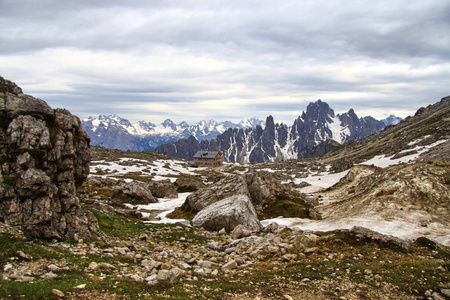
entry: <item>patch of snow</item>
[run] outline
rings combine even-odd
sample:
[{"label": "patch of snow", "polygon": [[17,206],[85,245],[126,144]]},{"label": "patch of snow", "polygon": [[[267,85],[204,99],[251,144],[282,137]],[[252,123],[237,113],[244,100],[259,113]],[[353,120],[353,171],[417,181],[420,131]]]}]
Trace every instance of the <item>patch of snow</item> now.
[{"label": "patch of snow", "polygon": [[310,184],[312,186],[308,186],[299,190],[302,192],[307,193],[311,193],[312,191],[310,190],[319,188],[321,189],[325,189],[330,187],[337,183],[342,178],[350,171],[348,170],[342,172],[336,173],[327,174],[327,173],[323,174],[309,175],[308,177],[304,178],[297,178],[293,181],[297,184],[299,184],[302,182],[306,182]]},{"label": "patch of snow", "polygon": [[408,142],[408,146],[412,146],[430,137],[431,137],[431,135],[427,135],[422,138],[412,141],[409,143]]},{"label": "patch of snow", "polygon": [[342,133],[343,129],[341,125],[341,122],[337,116],[333,118],[331,123],[327,123],[328,128],[331,130],[332,134],[332,136],[328,138],[330,138],[340,143],[342,143],[345,139],[345,138]]},{"label": "patch of snow", "polygon": [[98,119],[94,119],[93,121],[92,119],[92,123],[93,127],[92,131],[95,132],[98,127],[101,123],[102,122]]},{"label": "patch of snow", "polygon": [[157,203],[152,203],[143,205],[139,205],[135,206],[138,210],[164,210],[164,211],[168,210],[172,210],[176,208],[181,206],[185,201],[188,195],[192,194],[188,192],[189,193],[180,193],[178,194],[178,198],[160,198]]},{"label": "patch of snow", "polygon": [[[171,160],[156,160],[152,162],[149,162],[145,160],[132,158],[122,158],[117,162],[107,162],[103,160],[97,161],[93,161],[90,166],[91,176],[99,176],[91,174],[96,172],[97,168],[108,173],[99,177],[107,177],[112,178],[130,173],[141,173],[144,175],[150,176],[153,172],[157,174],[152,179],[156,181],[170,179],[173,183],[177,178],[169,176],[176,176],[181,174],[192,175],[196,175],[195,168],[185,168],[180,162]],[[131,179],[125,179],[125,181],[131,181]]]},{"label": "patch of snow", "polygon": [[403,239],[409,240],[424,236],[436,241],[446,246],[450,246],[450,228],[449,228],[438,223],[430,223],[427,227],[419,226],[421,225],[401,220],[395,220],[389,221],[373,216],[372,218],[366,216],[358,218],[347,218],[324,220],[315,220],[296,218],[285,218],[281,217],[272,219],[262,220],[261,223],[264,227],[274,222],[279,225],[301,230],[318,231],[330,231],[340,229],[350,229],[355,226],[365,227],[380,233],[397,237]]},{"label": "patch of snow", "polygon": [[259,169],[259,171],[263,171],[271,173],[274,173],[278,171],[272,169],[266,168],[262,169]]},{"label": "patch of snow", "polygon": [[402,163],[408,163],[412,162],[418,158],[421,154],[426,152],[430,149],[435,147],[447,141],[448,140],[440,140],[432,144],[424,146],[418,146],[413,149],[403,150],[406,151],[418,151],[416,153],[399,158],[395,159],[393,158],[394,156],[387,157],[384,155],[378,155],[364,162],[360,163],[366,165],[372,165],[384,168],[389,166],[396,165]]}]

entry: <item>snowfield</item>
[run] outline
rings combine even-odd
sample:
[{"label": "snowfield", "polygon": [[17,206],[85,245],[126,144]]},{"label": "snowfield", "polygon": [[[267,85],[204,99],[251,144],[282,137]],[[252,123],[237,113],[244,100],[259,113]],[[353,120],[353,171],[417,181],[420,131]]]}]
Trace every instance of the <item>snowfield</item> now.
[{"label": "snowfield", "polygon": [[[153,181],[159,181],[169,179],[173,182],[176,180],[176,177],[170,177],[170,175],[176,176],[181,174],[190,175],[198,175],[194,172],[195,168],[185,167],[183,165],[184,163],[179,161],[165,160],[160,159],[150,162],[146,160],[131,158],[120,158],[118,162],[107,162],[103,160],[91,162],[90,171],[90,176],[97,177],[119,179],[115,177],[133,173],[140,173],[144,176],[151,176],[153,173]],[[93,175],[99,171],[99,170],[106,174],[98,175]],[[124,180],[128,182],[132,180]]]},{"label": "snowfield", "polygon": [[[387,157],[384,155],[380,155],[376,156],[371,159],[359,164],[372,165],[384,168],[390,166],[402,163],[410,163],[417,159],[420,155],[437,146],[443,143],[447,142],[447,140],[440,140],[432,144],[424,146],[416,146],[415,148],[404,150],[398,153],[417,152],[410,155],[407,155],[396,159],[391,156]],[[419,139],[410,143],[411,146],[421,141],[423,139]]]},{"label": "snowfield", "polygon": [[441,225],[436,223],[430,223],[427,227],[423,227],[416,223],[406,222],[402,220],[395,220],[389,221],[373,216],[368,217],[315,220],[295,218],[285,218],[281,217],[273,219],[269,219],[261,221],[262,225],[266,226],[273,222],[279,225],[302,230],[317,231],[332,231],[338,229],[350,229],[355,226],[365,227],[380,233],[393,236],[407,240],[412,240],[417,238],[423,236],[436,241],[446,246],[450,246],[450,228]]}]

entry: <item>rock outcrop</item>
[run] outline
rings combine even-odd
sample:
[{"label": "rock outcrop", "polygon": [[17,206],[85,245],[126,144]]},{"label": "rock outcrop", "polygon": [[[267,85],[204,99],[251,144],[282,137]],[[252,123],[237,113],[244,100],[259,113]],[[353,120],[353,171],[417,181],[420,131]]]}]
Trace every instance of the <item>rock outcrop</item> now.
[{"label": "rock outcrop", "polygon": [[97,221],[91,213],[82,209],[76,196],[76,187],[82,184],[89,172],[89,165],[90,157],[89,148],[90,138],[81,125],[80,120],[65,109],[53,109],[42,100],[23,94],[21,89],[13,83],[0,77],[0,221],[15,226],[21,227],[35,237],[44,238],[67,238],[72,239],[89,238],[93,232],[100,234]]},{"label": "rock outcrop", "polygon": [[139,181],[134,181],[132,182],[122,182],[118,185],[114,187],[114,189],[126,196],[132,201],[136,201],[140,203],[154,203],[158,201],[154,197],[149,189],[147,184]]},{"label": "rock outcrop", "polygon": [[202,227],[208,230],[218,231],[224,228],[228,233],[234,230],[238,225],[242,225],[249,230],[258,232],[263,228],[257,217],[256,212],[250,200],[247,195],[235,195],[211,204],[199,212],[192,221],[193,226],[198,227]]},{"label": "rock outcrop", "polygon": [[176,198],[178,197],[177,188],[170,180],[171,179],[167,179],[165,180],[155,181],[151,181],[147,183],[147,186],[151,192],[154,197],[159,198]]},{"label": "rock outcrop", "polygon": [[188,196],[185,202],[182,207],[183,210],[188,211],[198,212],[210,205],[214,203],[234,195],[238,195],[241,194],[245,195],[250,196],[246,183],[243,177],[238,175],[230,174],[225,177],[210,187],[198,190],[198,191]]}]

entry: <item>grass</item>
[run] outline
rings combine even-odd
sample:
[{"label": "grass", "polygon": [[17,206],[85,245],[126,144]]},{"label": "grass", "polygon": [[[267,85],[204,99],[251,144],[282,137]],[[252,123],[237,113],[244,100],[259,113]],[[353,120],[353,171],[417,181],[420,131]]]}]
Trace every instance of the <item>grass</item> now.
[{"label": "grass", "polygon": [[23,239],[3,233],[0,233],[0,264],[5,264],[9,262],[9,258],[17,256],[17,252],[20,251],[24,252],[27,255],[32,257],[48,259],[57,259],[61,257],[59,253],[50,248],[46,247],[45,246],[44,242],[37,243]]},{"label": "grass", "polygon": [[177,208],[171,213],[167,215],[168,218],[175,219],[185,219],[190,221],[194,218],[197,213],[198,212],[188,211],[184,210],[179,207],[180,208]]},{"label": "grass", "polygon": [[[69,271],[57,272],[59,277],[55,279],[41,279],[37,277],[35,282],[27,283],[5,280],[0,280],[0,298],[51,299],[59,299],[52,293],[52,289],[57,289],[65,293],[66,297],[90,299],[109,297],[117,297],[121,299],[226,299],[238,297],[245,299],[286,299],[285,295],[306,295],[320,299],[327,297],[332,299],[344,296],[361,299],[377,299],[388,290],[391,299],[400,299],[405,295],[421,297],[429,289],[438,291],[443,283],[450,283],[450,256],[448,248],[443,248],[427,239],[420,239],[414,244],[409,252],[399,252],[396,246],[383,245],[367,240],[362,240],[347,231],[315,233],[320,236],[317,246],[319,250],[305,256],[295,250],[290,251],[300,257],[290,262],[281,262],[279,254],[235,273],[226,274],[221,272],[218,277],[201,277],[196,281],[186,281],[177,284],[159,283],[153,286],[143,282],[135,282],[120,275],[118,271],[101,270],[88,272],[83,271],[92,261],[109,263],[115,265],[126,263],[130,270],[140,263],[129,257],[118,255],[111,257],[95,254],[87,254],[83,257],[71,254],[68,250],[57,247],[50,247],[47,242],[22,238],[5,233],[0,233],[0,267],[9,262],[11,257],[17,256],[17,251],[22,251],[37,262],[43,259],[49,261],[58,261],[65,260],[70,267]],[[204,245],[211,239],[204,237],[201,230],[175,225],[144,224],[138,219],[106,215],[92,209],[99,222],[100,228],[106,233],[117,240],[131,240],[145,232],[154,244],[165,243],[181,243],[179,239],[184,238],[186,245]],[[283,238],[290,236],[292,230],[286,229],[278,234]],[[92,280],[89,272],[97,278],[103,274],[105,280]],[[86,283],[86,288],[80,290],[73,287]]]},{"label": "grass", "polygon": [[306,203],[301,197],[280,192],[276,196],[276,201],[272,201],[268,206],[264,208],[259,218],[264,219],[275,218],[279,216],[292,217],[309,218],[309,207]]},{"label": "grass", "polygon": [[99,224],[99,228],[106,234],[110,236],[117,237],[121,237],[138,236],[148,228],[141,220],[133,218],[128,217],[126,218],[122,216],[118,215],[107,215],[103,213],[93,209],[91,211],[97,219]]},{"label": "grass", "polygon": [[16,175],[2,175],[2,177],[3,183],[4,183],[12,187],[14,187],[17,180],[17,179]]}]

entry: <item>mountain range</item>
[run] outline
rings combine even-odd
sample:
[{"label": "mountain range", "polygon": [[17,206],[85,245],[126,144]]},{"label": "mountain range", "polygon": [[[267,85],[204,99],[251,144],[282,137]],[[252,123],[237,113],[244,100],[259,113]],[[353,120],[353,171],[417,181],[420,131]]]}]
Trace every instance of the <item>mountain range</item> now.
[{"label": "mountain range", "polygon": [[214,139],[229,128],[245,129],[250,128],[254,128],[258,125],[264,127],[264,122],[255,117],[246,119],[236,124],[229,121],[221,122],[217,122],[213,120],[204,120],[192,125],[182,122],[176,125],[170,118],[158,125],[149,122],[141,121],[133,124],[128,120],[114,114],[110,115],[100,115],[97,117],[90,117],[86,120],[82,120],[82,125],[90,136],[92,145],[113,149],[137,151],[144,151],[149,149],[153,149],[160,145],[192,136],[199,141]]},{"label": "mountain range", "polygon": [[184,159],[191,160],[197,150],[218,150],[222,152],[224,161],[244,163],[257,163],[271,161],[280,161],[310,156],[320,145],[324,148],[320,151],[323,155],[332,148],[347,141],[360,139],[378,132],[387,126],[398,122],[398,117],[392,116],[380,121],[370,117],[359,118],[352,108],[344,114],[336,114],[327,103],[320,100],[309,104],[305,112],[294,121],[292,126],[275,123],[272,116],[267,117],[264,127],[258,125],[254,128],[230,128],[214,139],[199,141],[192,136],[187,139],[183,139],[158,146],[155,150],[156,153]]}]

